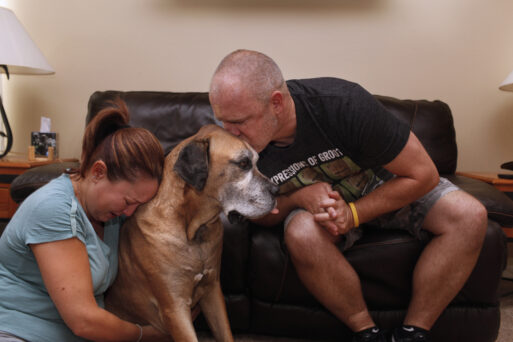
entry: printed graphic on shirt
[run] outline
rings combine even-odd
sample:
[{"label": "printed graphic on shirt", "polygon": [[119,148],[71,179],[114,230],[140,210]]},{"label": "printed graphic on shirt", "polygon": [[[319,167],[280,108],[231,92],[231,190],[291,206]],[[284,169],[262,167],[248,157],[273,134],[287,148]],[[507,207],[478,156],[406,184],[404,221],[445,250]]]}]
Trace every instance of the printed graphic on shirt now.
[{"label": "printed graphic on shirt", "polygon": [[338,191],[346,201],[354,201],[373,190],[377,186],[382,183],[372,170],[363,170],[348,157],[344,155],[338,148],[325,151],[309,157],[304,160],[296,162],[269,178],[275,183],[280,186],[280,194],[284,194],[318,182],[326,182],[332,184],[332,188]]}]

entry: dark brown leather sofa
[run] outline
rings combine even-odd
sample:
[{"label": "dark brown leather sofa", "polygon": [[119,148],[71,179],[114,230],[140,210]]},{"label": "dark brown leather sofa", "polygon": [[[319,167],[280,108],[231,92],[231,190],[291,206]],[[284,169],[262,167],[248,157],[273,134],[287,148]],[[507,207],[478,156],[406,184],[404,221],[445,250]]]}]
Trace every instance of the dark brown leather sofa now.
[{"label": "dark brown leather sofa", "polygon": [[[302,285],[288,256],[282,237],[282,227],[260,227],[248,222],[232,225],[225,220],[225,231],[221,279],[232,328],[235,333],[350,341],[351,332],[315,300]],[[441,174],[481,200],[488,210],[490,219],[486,239],[478,262],[467,283],[436,323],[432,331],[432,340],[438,342],[490,342],[496,339],[500,321],[499,300],[497,290],[506,259],[506,240],[500,226],[513,226],[513,202],[506,196],[485,183],[456,175],[457,149],[452,115],[449,107],[441,101],[415,101],[376,96],[392,113],[409,123],[435,162]],[[402,322],[410,298],[412,271],[421,251],[429,240],[429,235],[421,242],[401,231],[379,231],[362,228],[366,230],[363,238],[344,254],[360,275],[364,294],[372,315],[381,328],[393,328]],[[136,92],[95,92],[90,98],[86,122],[117,95],[126,101],[131,113],[131,125],[146,127],[155,134],[167,153],[181,140],[193,134],[203,125],[216,122],[209,104],[207,93]],[[11,188],[12,197],[18,201],[70,165],[57,164],[34,169],[15,179]],[[198,329],[207,329],[200,317],[197,323]]]}]

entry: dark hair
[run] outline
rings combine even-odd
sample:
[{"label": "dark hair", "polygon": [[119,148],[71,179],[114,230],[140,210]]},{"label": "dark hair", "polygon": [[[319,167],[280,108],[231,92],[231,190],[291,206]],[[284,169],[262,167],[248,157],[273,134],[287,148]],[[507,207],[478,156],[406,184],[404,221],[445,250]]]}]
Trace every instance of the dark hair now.
[{"label": "dark hair", "polygon": [[161,145],[157,138],[149,131],[143,128],[128,127],[129,113],[125,102],[118,98],[112,102],[112,106],[103,109],[90,121],[85,130],[82,147],[81,166],[75,173],[79,173],[80,177],[85,177],[86,173],[96,161],[101,160],[107,165],[107,176],[110,181],[125,180],[132,182],[136,180],[141,174],[161,180],[163,171],[164,153]]}]

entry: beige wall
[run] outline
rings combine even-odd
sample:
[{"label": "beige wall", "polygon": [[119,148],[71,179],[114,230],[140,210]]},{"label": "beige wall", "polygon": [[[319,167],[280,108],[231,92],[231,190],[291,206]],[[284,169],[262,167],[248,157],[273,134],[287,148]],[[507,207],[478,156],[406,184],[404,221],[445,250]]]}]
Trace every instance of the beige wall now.
[{"label": "beige wall", "polygon": [[26,152],[30,131],[38,129],[41,115],[52,117],[54,131],[58,131],[60,155],[64,157],[79,157],[87,100],[92,91],[109,89],[134,90],[207,91],[211,74],[222,57],[236,48],[248,48],[262,51],[275,59],[281,67],[286,78],[334,76],[358,82],[373,93],[405,98],[441,99],[450,105],[454,114],[459,150],[459,170],[499,171],[500,163],[513,159],[513,93],[499,91],[498,86],[513,68],[513,1],[509,0],[270,0],[35,0],[0,0],[0,4],[13,9],[56,71],[52,76],[13,76],[10,81],[2,81],[5,103],[15,134],[13,151]]}]

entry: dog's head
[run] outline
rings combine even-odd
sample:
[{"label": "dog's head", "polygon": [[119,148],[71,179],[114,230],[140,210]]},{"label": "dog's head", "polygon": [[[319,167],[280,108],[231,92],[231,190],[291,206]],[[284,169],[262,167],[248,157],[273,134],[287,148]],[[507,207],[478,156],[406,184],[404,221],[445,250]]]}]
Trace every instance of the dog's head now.
[{"label": "dog's head", "polygon": [[223,212],[232,222],[240,216],[251,218],[255,218],[265,215],[275,207],[275,197],[279,188],[258,171],[256,164],[258,159],[258,154],[249,144],[238,138],[216,125],[210,125],[204,127],[190,140],[182,147],[174,166],[174,171],[188,184],[198,191],[214,197],[220,202]]}]

